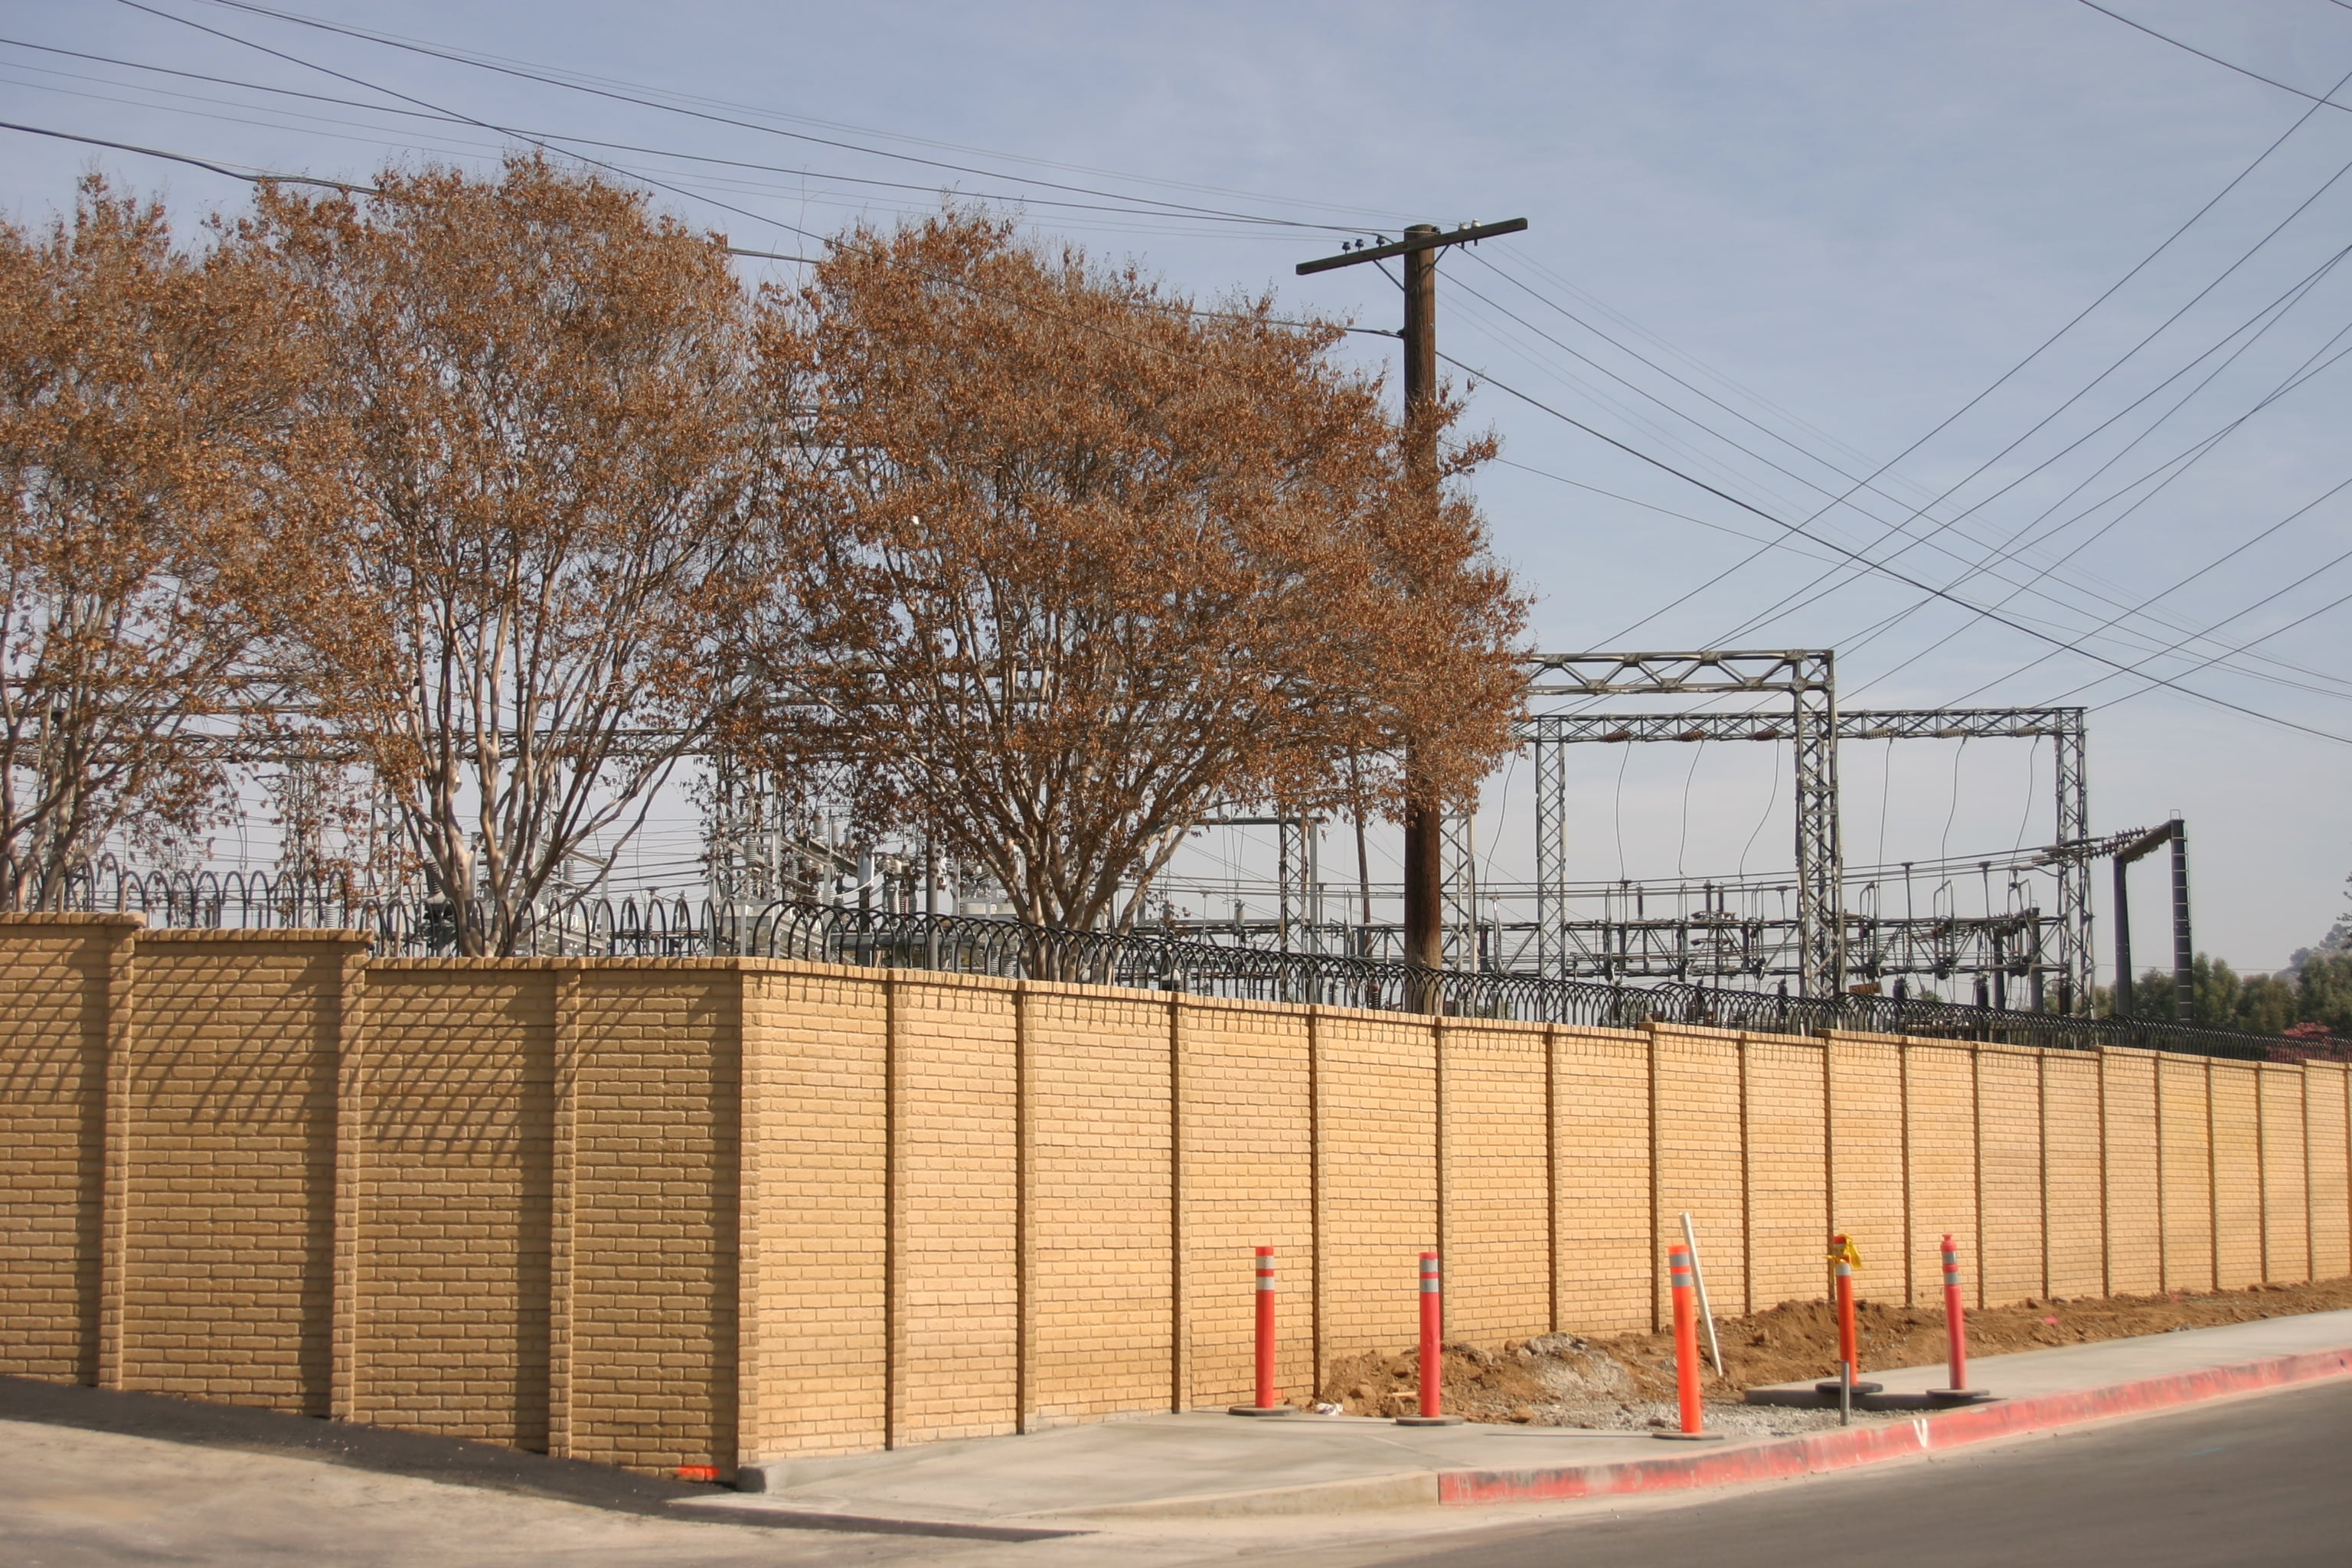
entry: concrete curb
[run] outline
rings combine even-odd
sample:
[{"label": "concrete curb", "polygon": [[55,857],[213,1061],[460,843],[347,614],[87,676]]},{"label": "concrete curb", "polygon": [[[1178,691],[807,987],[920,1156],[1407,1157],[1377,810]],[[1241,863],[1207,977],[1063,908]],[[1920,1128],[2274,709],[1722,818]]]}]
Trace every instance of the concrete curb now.
[{"label": "concrete curb", "polygon": [[1635,1494],[1704,1488],[1832,1472],[2029,1433],[2165,1409],[2236,1394],[2352,1374],[2352,1346],[2148,1378],[2123,1384],[1962,1407],[1903,1422],[1853,1427],[1702,1454],[1620,1464],[1437,1472],[1439,1500],[1454,1507]]}]

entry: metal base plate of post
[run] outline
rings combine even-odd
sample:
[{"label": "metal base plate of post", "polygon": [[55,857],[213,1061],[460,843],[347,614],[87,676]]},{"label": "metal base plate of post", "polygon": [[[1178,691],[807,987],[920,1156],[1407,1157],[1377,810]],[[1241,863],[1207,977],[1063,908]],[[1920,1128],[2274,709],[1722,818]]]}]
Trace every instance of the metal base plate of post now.
[{"label": "metal base plate of post", "polygon": [[[1816,1384],[1815,1388],[1818,1394],[1832,1400],[1838,1397],[1843,1385],[1839,1380],[1832,1379]],[[1873,1382],[1857,1381],[1851,1384],[1852,1394],[1857,1397],[1883,1393],[1883,1385]]]},{"label": "metal base plate of post", "polygon": [[1228,1407],[1227,1413],[1232,1415],[1253,1417],[1278,1417],[1290,1416],[1298,1414],[1297,1407],[1286,1405],[1269,1406],[1238,1405]]},{"label": "metal base plate of post", "polygon": [[1394,1424],[1409,1426],[1436,1426],[1464,1424],[1465,1417],[1455,1415],[1423,1415],[1419,1414],[1394,1417]]}]

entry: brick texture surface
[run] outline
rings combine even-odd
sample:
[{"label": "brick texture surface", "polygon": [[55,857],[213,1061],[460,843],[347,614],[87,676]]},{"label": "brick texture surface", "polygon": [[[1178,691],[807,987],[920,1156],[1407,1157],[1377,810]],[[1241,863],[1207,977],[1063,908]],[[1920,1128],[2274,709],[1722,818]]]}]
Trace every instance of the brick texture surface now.
[{"label": "brick texture surface", "polygon": [[1612,1332],[1650,1326],[1659,1265],[1653,1252],[1654,1209],[1649,1202],[1652,1150],[1649,1128],[1649,1037],[1639,1034],[1562,1029],[1556,1037],[1553,1064],[1555,1119],[1554,1181],[1559,1243],[1556,1259],[1561,1330],[1582,1332]]},{"label": "brick texture surface", "polygon": [[[1905,1047],[1887,1037],[1840,1035],[1830,1039],[1828,1068],[1832,1166],[1830,1181],[1832,1229],[1852,1237],[1864,1265],[1858,1289],[1863,1296],[1898,1300],[1904,1298],[1908,1236],[1905,1062]],[[1813,1261],[1817,1299],[1829,1290],[1826,1237],[1816,1245]]]},{"label": "brick texture surface", "polygon": [[365,961],[342,933],[145,933],[121,921],[0,917],[0,1372],[329,1414],[659,1470],[875,1449],[1248,1397],[1253,1349],[1252,1248],[1277,1247],[1283,1392],[1304,1392],[1338,1357],[1414,1342],[1417,1253],[1444,1247],[1450,1334],[1483,1342],[1646,1327],[1660,1317],[1663,1248],[1691,1213],[1720,1311],[1820,1296],[1830,1230],[1855,1236],[1865,1298],[1937,1300],[1936,1239],[1960,1239],[1972,1300],[2333,1277],[2352,1264],[2352,1076],[2337,1064],[2264,1065],[1842,1035],[1824,1039],[1419,1018],[1029,982],[758,961]]},{"label": "brick texture surface", "polygon": [[[1743,1311],[1747,1198],[1742,1161],[1739,1036],[1727,1032],[1660,1028],[1657,1032],[1656,1130],[1658,1184],[1655,1231],[1660,1256],[1654,1267],[1664,1268],[1664,1250],[1682,1238],[1681,1214],[1689,1214],[1709,1284],[1710,1305],[1724,1314]],[[1661,1298],[1670,1315],[1671,1298]]]},{"label": "brick texture surface", "polygon": [[362,1110],[358,1142],[361,1228],[355,1249],[352,1415],[357,1419],[544,1451],[548,1445],[556,973],[497,965],[379,965],[367,976],[367,1026],[359,1067]]},{"label": "brick texture surface", "polygon": [[[2149,1293],[2167,1289],[2172,1270],[2180,1266],[2170,1247],[2173,1240],[2203,1234],[2201,1187],[2194,1231],[2184,1229],[2174,1235],[2172,1162],[2165,1152],[2182,1106],[2172,1104],[2170,1079],[2159,1079],[2160,1058],[2148,1052],[2118,1049],[2098,1051],[2105,1227],[2107,1239],[2105,1271],[2108,1293]],[[2196,1147],[2202,1148],[2201,1100],[2198,1111]]]},{"label": "brick texture surface", "polygon": [[1538,1335],[1551,1329],[1549,1166],[1543,1156],[1547,1133],[1546,1036],[1540,1028],[1464,1023],[1444,1029],[1444,1235],[1446,1333],[1484,1343]]},{"label": "brick texture surface", "polygon": [[1748,1293],[1757,1310],[1786,1301],[1818,1298],[1822,1290],[1822,1262],[1831,1225],[1827,1200],[1822,1044],[1754,1035],[1746,1043],[1748,1210]]},{"label": "brick texture surface", "polygon": [[1318,1021],[1300,1010],[1202,1001],[1177,1007],[1181,1147],[1181,1226],[1184,1258],[1180,1315],[1183,1343],[1178,1404],[1215,1407],[1252,1402],[1255,1368],[1255,1247],[1276,1248],[1277,1383],[1281,1394],[1305,1393],[1315,1382],[1313,1284],[1316,1276],[1311,1053]]},{"label": "brick texture surface", "polygon": [[95,1382],[98,1366],[109,975],[120,928],[25,922],[0,933],[0,1373],[54,1381]]}]

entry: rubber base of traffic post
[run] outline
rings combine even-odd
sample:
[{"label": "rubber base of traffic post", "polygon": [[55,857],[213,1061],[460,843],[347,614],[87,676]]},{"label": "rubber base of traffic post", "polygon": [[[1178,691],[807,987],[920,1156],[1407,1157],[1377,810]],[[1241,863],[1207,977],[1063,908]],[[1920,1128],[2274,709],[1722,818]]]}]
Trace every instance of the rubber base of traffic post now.
[{"label": "rubber base of traffic post", "polygon": [[[1884,1385],[1875,1383],[1858,1381],[1851,1384],[1852,1394],[1857,1397],[1882,1393]],[[1815,1387],[1818,1394],[1832,1399],[1836,1398],[1844,1385],[1835,1380],[1828,1380],[1817,1384]]]},{"label": "rubber base of traffic post", "polygon": [[1290,1416],[1298,1414],[1297,1407],[1286,1405],[1268,1406],[1237,1405],[1228,1407],[1227,1413],[1233,1415],[1253,1417],[1276,1417]]},{"label": "rubber base of traffic post", "polygon": [[1440,1426],[1464,1424],[1465,1418],[1457,1415],[1410,1415],[1394,1418],[1394,1424],[1409,1426]]},{"label": "rubber base of traffic post", "polygon": [[1998,1397],[1992,1391],[1980,1389],[1945,1389],[1926,1390],[1927,1398],[1939,1405],[1958,1405],[1985,1402]]},{"label": "rubber base of traffic post", "polygon": [[1654,1430],[1649,1436],[1661,1440],[1693,1442],[1722,1441],[1726,1435],[1719,1432],[1685,1433],[1680,1431]]}]

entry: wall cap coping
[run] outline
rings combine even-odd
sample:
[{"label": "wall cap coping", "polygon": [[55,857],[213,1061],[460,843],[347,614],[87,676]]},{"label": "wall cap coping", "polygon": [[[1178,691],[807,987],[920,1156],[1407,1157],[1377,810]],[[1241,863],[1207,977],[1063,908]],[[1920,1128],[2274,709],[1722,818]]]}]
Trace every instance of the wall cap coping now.
[{"label": "wall cap coping", "polygon": [[26,911],[22,912],[0,912],[0,927],[77,927],[84,929],[113,930],[140,929],[145,926],[144,915],[131,912],[114,913]]}]

